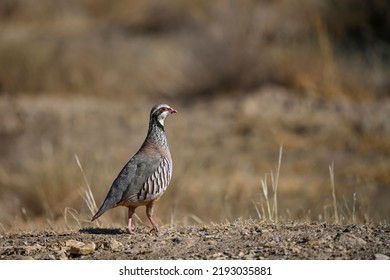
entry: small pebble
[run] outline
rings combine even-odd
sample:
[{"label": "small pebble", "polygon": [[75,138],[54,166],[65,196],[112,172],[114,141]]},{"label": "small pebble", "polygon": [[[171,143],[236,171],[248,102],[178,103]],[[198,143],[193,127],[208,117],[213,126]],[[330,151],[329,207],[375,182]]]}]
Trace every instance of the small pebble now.
[{"label": "small pebble", "polygon": [[389,260],[390,258],[389,256],[382,254],[376,254],[374,255],[376,260]]}]

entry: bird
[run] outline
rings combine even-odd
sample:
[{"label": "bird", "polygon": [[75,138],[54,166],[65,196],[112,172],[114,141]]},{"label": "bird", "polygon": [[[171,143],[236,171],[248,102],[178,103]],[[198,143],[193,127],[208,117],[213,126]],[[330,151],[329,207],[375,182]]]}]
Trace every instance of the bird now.
[{"label": "bird", "polygon": [[146,206],[146,215],[152,226],[151,231],[159,232],[159,228],[153,218],[153,208],[156,201],[161,197],[168,187],[172,176],[172,159],[164,127],[164,122],[167,116],[178,111],[166,104],[158,104],[151,108],[149,126],[146,138],[140,148],[130,160],[126,163],[113,182],[101,206],[92,219],[93,222],[107,211],[118,206],[123,206],[128,208],[128,214],[127,229],[130,234],[132,233],[132,217],[137,207],[142,206]]}]

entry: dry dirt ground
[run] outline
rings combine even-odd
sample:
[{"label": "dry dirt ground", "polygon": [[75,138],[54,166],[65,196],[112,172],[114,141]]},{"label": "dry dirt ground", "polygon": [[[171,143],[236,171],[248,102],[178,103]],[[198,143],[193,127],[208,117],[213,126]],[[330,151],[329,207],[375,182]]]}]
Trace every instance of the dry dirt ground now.
[{"label": "dry dirt ground", "polygon": [[197,226],[192,226],[161,229],[158,234],[150,233],[148,227],[138,226],[132,235],[127,234],[123,229],[111,228],[84,228],[79,230],[64,232],[47,231],[31,232],[7,233],[0,234],[0,259],[158,259],[328,259],[389,259],[390,253],[390,228],[389,224],[377,225],[335,225],[320,223],[290,223],[268,224],[249,220],[232,223]]}]

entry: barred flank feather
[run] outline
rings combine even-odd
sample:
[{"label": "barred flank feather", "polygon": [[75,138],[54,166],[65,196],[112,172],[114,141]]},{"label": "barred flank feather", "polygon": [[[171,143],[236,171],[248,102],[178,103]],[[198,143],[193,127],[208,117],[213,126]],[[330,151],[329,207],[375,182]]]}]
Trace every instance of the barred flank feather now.
[{"label": "barred flank feather", "polygon": [[145,182],[141,190],[138,195],[139,200],[147,201],[155,199],[162,195],[165,191],[168,186],[171,179],[172,173],[172,161],[164,157],[157,169]]}]

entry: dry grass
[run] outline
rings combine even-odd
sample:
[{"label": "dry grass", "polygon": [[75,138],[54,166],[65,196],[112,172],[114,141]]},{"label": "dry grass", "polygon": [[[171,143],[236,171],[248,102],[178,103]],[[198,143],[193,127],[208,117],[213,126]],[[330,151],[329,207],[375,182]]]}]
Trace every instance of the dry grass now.
[{"label": "dry grass", "polygon": [[[279,180],[280,170],[282,159],[282,153],[283,149],[281,145],[279,153],[279,158],[276,171],[275,177],[273,171],[270,172],[269,175],[271,182],[273,198],[272,201],[272,208],[271,205],[271,199],[268,195],[268,182],[267,178],[268,173],[264,174],[264,179],[261,179],[261,184],[262,190],[267,208],[268,217],[268,221],[272,221],[276,223],[278,222],[278,211],[277,196],[277,192]],[[267,215],[265,214],[263,205],[261,203],[261,207],[263,215],[261,215],[255,203],[255,205],[259,220],[267,220]]]},{"label": "dry grass", "polygon": [[[0,202],[5,210],[0,215],[1,227],[65,224],[69,227],[88,224],[91,215],[103,198],[116,174],[142,142],[146,128],[149,108],[157,102],[167,102],[178,108],[181,113],[167,121],[167,130],[175,165],[172,186],[157,205],[159,224],[188,224],[237,219],[241,217],[259,217],[277,222],[285,220],[317,220],[331,222],[363,222],[388,220],[390,133],[388,122],[390,65],[388,44],[383,39],[386,34],[388,5],[386,1],[373,1],[363,4],[352,1],[328,1],[323,5],[309,1],[211,1],[167,1],[165,6],[155,1],[65,1],[42,1],[40,8],[32,7],[29,0],[1,2],[0,56]],[[109,211],[101,222],[103,226],[125,223],[125,210]],[[276,171],[271,173],[279,145],[283,145],[283,159],[281,149]],[[370,19],[373,14],[384,23],[380,28]],[[335,162],[337,169],[327,170],[328,162]],[[74,160],[74,154],[78,155],[84,164]],[[329,171],[333,193],[329,193]],[[334,183],[337,179],[337,198]]]},{"label": "dry grass", "polygon": [[330,177],[332,196],[333,205],[334,215],[334,220],[336,224],[339,224],[339,218],[337,202],[336,198],[336,194],[334,176],[334,164],[332,163],[329,167]]},{"label": "dry grass", "polygon": [[98,208],[95,201],[94,197],[83,168],[77,155],[75,155],[75,157],[77,164],[79,167],[82,173],[84,181],[85,181],[86,188],[84,189],[82,189],[83,198],[86,205],[92,216],[98,211]]}]

